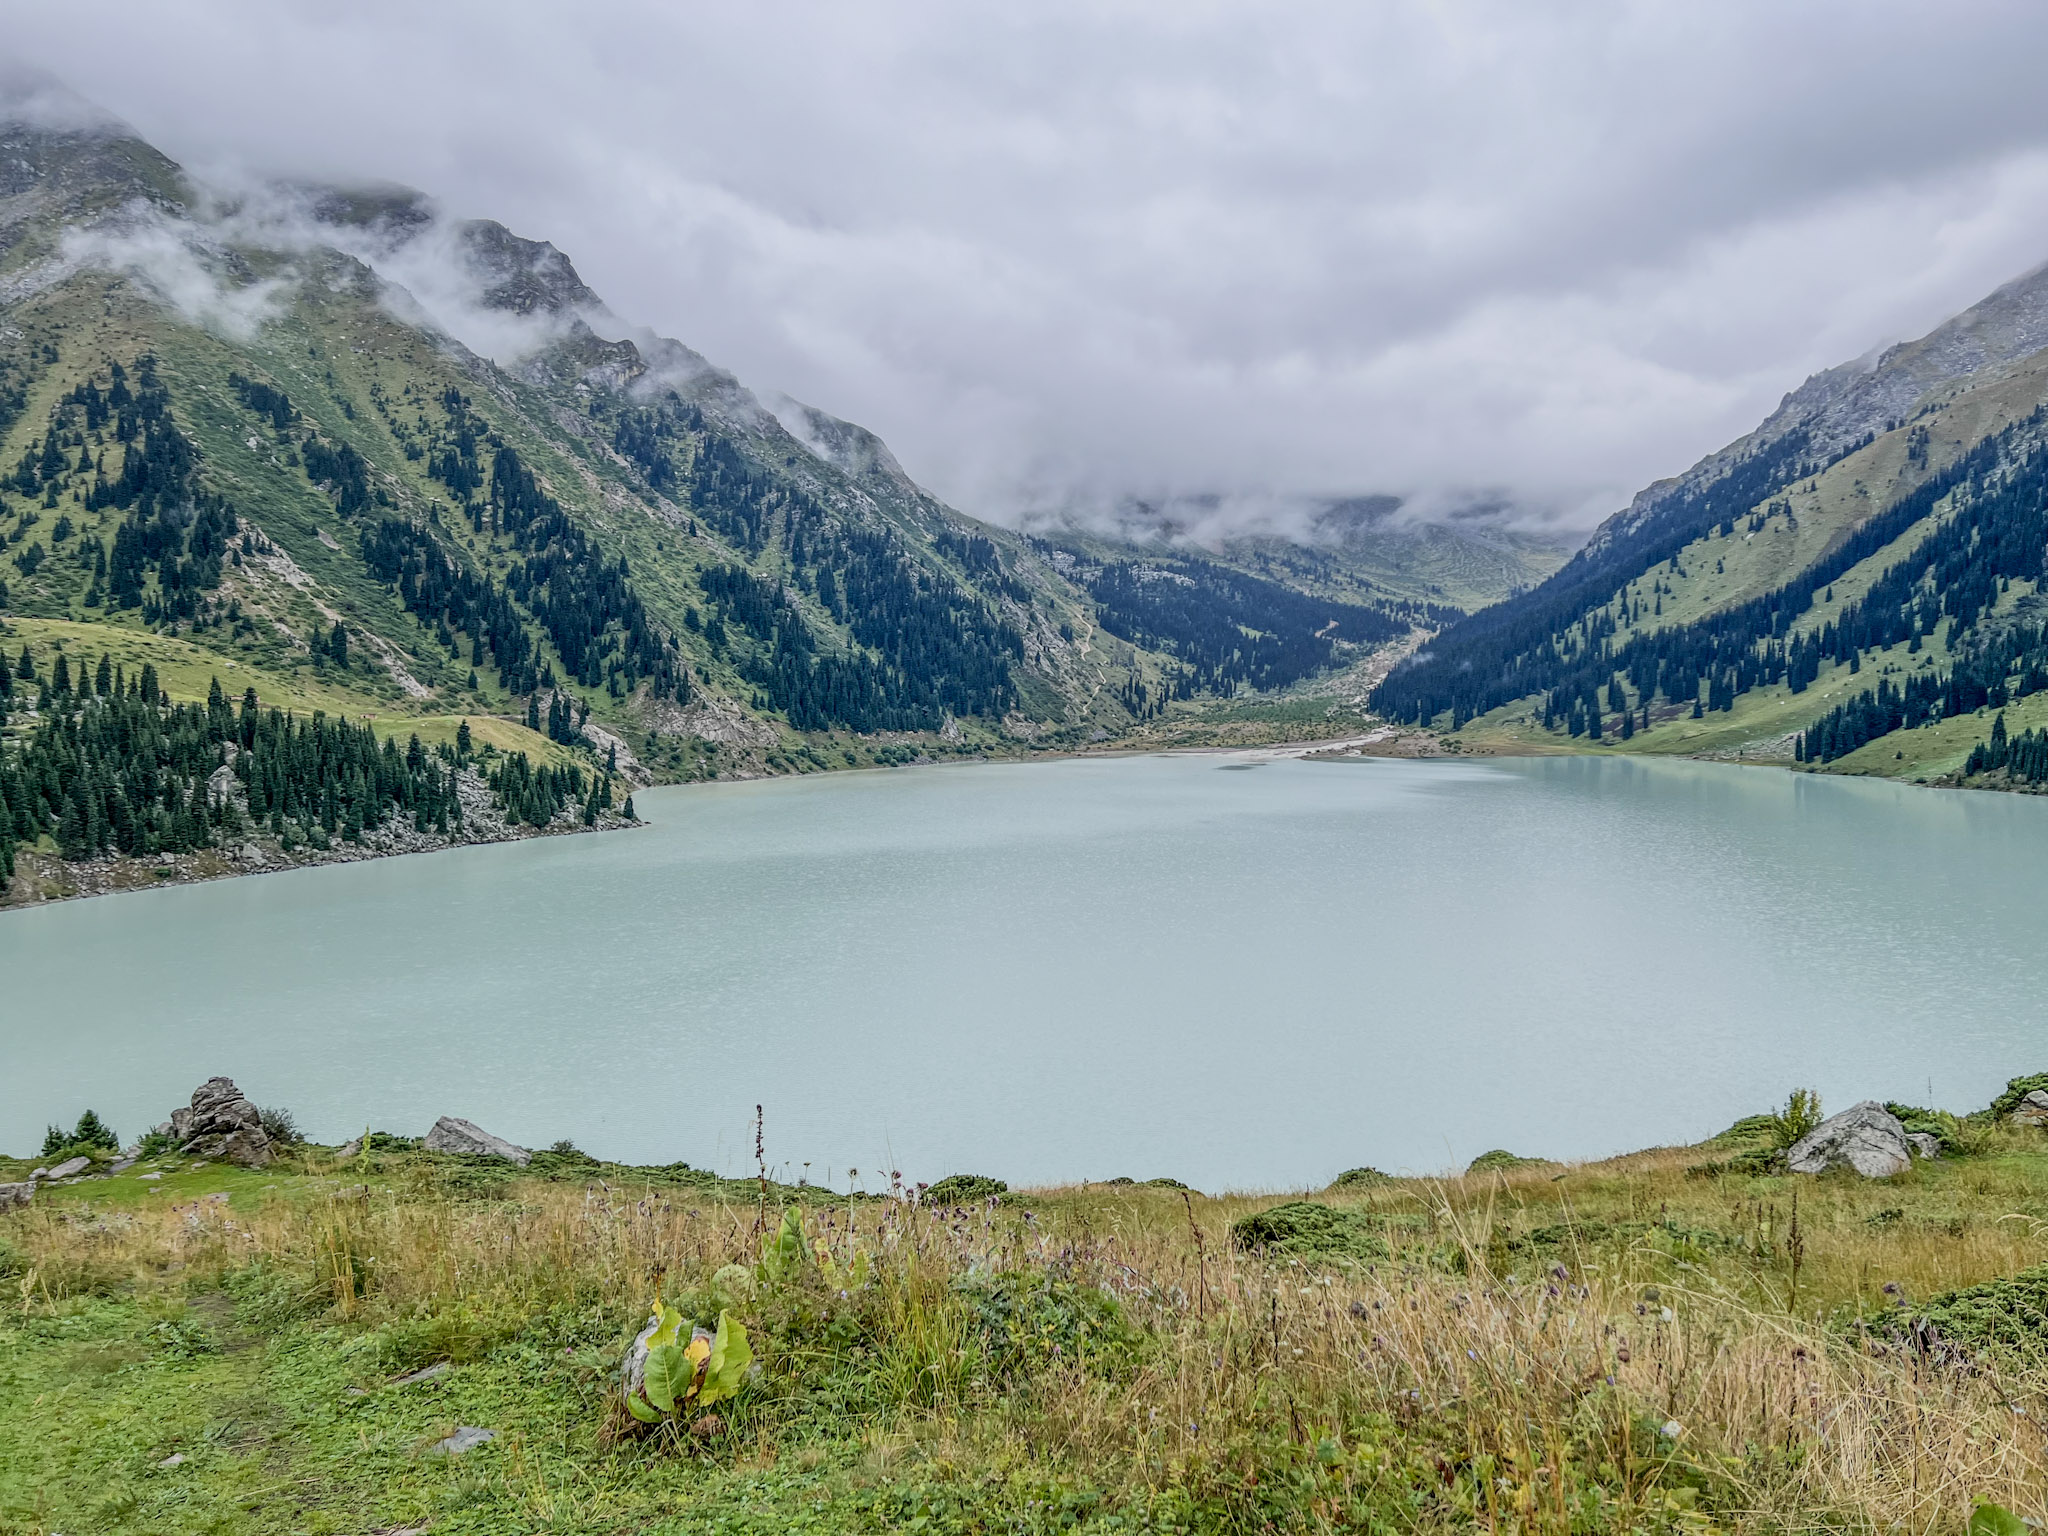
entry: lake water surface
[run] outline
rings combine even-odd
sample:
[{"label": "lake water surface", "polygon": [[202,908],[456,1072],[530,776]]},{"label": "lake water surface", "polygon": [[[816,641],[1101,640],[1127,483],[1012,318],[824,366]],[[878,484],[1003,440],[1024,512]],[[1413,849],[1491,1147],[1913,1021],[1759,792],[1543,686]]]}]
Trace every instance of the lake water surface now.
[{"label": "lake water surface", "polygon": [[0,914],[0,1146],[23,1152],[91,1105],[129,1138],[218,1072],[328,1141],[374,1126],[416,1134],[447,1112],[534,1146],[565,1137],[604,1157],[751,1171],[753,1105],[764,1104],[770,1161],[844,1188],[849,1167],[927,1180],[964,1170],[1025,1182],[1170,1174],[1204,1188],[1319,1185],[1345,1166],[1444,1170],[1492,1146],[1562,1158],[1702,1136],[1809,1083],[1835,1108],[1865,1096],[1978,1107],[2012,1074],[2048,1069],[2048,801],[1638,758],[1565,758],[1475,763],[1278,761],[1186,755],[912,769],[641,793],[649,827],[254,877]]}]

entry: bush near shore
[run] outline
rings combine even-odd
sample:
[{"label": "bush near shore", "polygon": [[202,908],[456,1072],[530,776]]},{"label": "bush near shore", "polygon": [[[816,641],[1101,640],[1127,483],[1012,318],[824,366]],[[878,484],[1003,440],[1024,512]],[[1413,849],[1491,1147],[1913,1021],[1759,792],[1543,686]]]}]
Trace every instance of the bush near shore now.
[{"label": "bush near shore", "polygon": [[[0,1222],[0,1532],[1066,1531],[1961,1531],[1984,1499],[2038,1519],[2048,1505],[2048,1330],[2033,1269],[2048,1258],[2048,1132],[1977,1118],[1958,1150],[1884,1181],[1752,1171],[1751,1134],[1582,1165],[1510,1161],[1450,1179],[1354,1178],[1319,1194],[1207,1197],[1160,1182],[1001,1192],[945,1206],[601,1164],[565,1146],[522,1167],[424,1152],[391,1137],[348,1159],[301,1145],[259,1171],[156,1155],[107,1178],[43,1190]],[[753,1356],[736,1396],[649,1429],[625,1411],[620,1372],[657,1296],[689,1326],[740,1325]]]}]

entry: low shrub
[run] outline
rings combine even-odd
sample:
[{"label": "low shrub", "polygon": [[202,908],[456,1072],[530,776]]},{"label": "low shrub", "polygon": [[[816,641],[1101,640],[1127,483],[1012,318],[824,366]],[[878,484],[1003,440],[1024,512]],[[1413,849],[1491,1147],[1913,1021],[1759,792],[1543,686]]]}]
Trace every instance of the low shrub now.
[{"label": "low shrub", "polygon": [[1710,1138],[1702,1145],[1733,1150],[1773,1145],[1777,1134],[1777,1115],[1765,1113],[1743,1117],[1721,1132]]},{"label": "low shrub", "polygon": [[1936,1342],[1964,1353],[1991,1351],[2019,1356],[2036,1365],[2048,1359],[2048,1265],[2041,1265],[1999,1279],[1937,1295],[1919,1311],[1915,1324]]},{"label": "low shrub", "polygon": [[297,1127],[292,1112],[282,1107],[263,1107],[258,1110],[260,1124],[270,1140],[280,1146],[289,1147],[303,1143],[304,1137]]},{"label": "low shrub", "polygon": [[1391,1177],[1377,1169],[1366,1165],[1345,1170],[1334,1179],[1329,1187],[1333,1189],[1351,1189],[1375,1187],[1392,1182]]},{"label": "low shrub", "polygon": [[1942,1152],[1952,1155],[1969,1151],[1971,1138],[1966,1134],[1955,1116],[1946,1112],[1887,1102],[1884,1108],[1899,1120],[1908,1134],[1926,1134],[1937,1138]]},{"label": "low shrub", "polygon": [[966,1205],[975,1204],[1006,1194],[1010,1186],[1003,1180],[977,1175],[956,1173],[941,1179],[925,1190],[921,1202],[930,1205]]},{"label": "low shrub", "polygon": [[1132,1348],[1142,1336],[1126,1321],[1118,1301],[1106,1290],[1059,1278],[1039,1270],[968,1274],[954,1281],[951,1290],[966,1306],[968,1339],[978,1344],[992,1374],[1000,1377],[1024,1373],[1051,1363],[1102,1366],[1108,1357]]},{"label": "low shrub", "polygon": [[1363,1213],[1341,1210],[1314,1202],[1290,1201],[1239,1219],[1230,1226],[1230,1242],[1241,1251],[1308,1261],[1368,1262],[1386,1258],[1391,1251],[1375,1219]]},{"label": "low shrub", "polygon": [[2009,1080],[2005,1089],[1991,1102],[1990,1111],[1994,1117],[2001,1119],[2011,1114],[2028,1093],[2038,1090],[2048,1090],[2048,1072],[2017,1077]]},{"label": "low shrub", "polygon": [[1778,1150],[1789,1149],[1821,1124],[1824,1115],[1819,1095],[1812,1089],[1794,1089],[1789,1096],[1785,1108],[1771,1116],[1772,1142]]},{"label": "low shrub", "polygon": [[1527,1167],[1542,1166],[1547,1160],[1521,1156],[1503,1149],[1494,1149],[1478,1155],[1468,1166],[1466,1172],[1470,1174],[1499,1170],[1504,1171]]}]

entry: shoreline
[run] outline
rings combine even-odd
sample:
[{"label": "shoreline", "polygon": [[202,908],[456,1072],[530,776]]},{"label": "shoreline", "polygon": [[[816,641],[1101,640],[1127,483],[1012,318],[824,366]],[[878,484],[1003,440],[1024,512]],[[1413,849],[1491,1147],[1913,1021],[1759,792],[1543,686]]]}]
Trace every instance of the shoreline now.
[{"label": "shoreline", "polygon": [[[35,910],[64,903],[324,867],[439,853],[542,838],[633,830],[646,826],[644,819],[629,820],[607,811],[596,825],[569,824],[513,830],[502,827],[474,836],[403,848],[336,847],[302,858],[280,853],[252,865],[217,849],[151,858],[119,856],[72,863],[52,854],[17,848],[15,875],[0,891],[0,921],[9,912]],[[16,888],[32,878],[35,870],[55,879],[84,877],[84,885],[57,892],[17,892]]]},{"label": "shoreline", "polygon": [[[628,830],[647,825],[607,811],[596,826],[584,826],[563,814],[566,824],[516,830],[502,825],[475,835],[405,847],[336,847],[304,857],[263,850],[253,862],[246,857],[253,842],[234,855],[220,849],[151,858],[117,856],[73,864],[50,852],[18,848],[16,877],[0,886],[0,915],[73,901],[333,865],[357,863],[540,838]],[[1826,774],[1785,761],[1731,759],[1721,754],[1548,750],[1532,745],[1511,751],[1446,746],[1437,732],[1378,725],[1365,733],[1250,744],[1124,745],[980,755],[962,760],[929,759],[900,766],[954,767],[1155,756],[1241,756],[1263,761],[1462,761],[1576,756],[1688,761],[1893,784],[1912,789],[1953,790],[2026,795],[2043,793],[2015,787],[1919,782],[1871,774]],[[805,774],[740,772],[728,778],[658,781],[636,786],[636,791],[706,787],[818,776]],[[896,771],[895,767],[863,765],[823,768],[822,775]],[[35,892],[18,888],[39,879],[45,883]],[[49,885],[69,883],[71,888],[52,891]]]}]

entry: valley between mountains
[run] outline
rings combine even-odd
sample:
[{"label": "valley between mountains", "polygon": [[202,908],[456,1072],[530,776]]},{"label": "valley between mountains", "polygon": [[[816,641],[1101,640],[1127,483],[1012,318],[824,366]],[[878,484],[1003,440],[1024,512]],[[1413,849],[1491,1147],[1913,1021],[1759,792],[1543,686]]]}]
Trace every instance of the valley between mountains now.
[{"label": "valley between mountains", "polygon": [[787,397],[758,395],[693,350],[614,315],[558,249],[395,188],[202,186],[129,130],[80,106],[79,121],[0,127],[0,869],[4,904],[483,840],[630,825],[638,786],[1033,753],[1342,739],[1397,753],[1668,752],[1977,787],[2035,789],[2048,780],[2048,275],[2025,276],[1919,340],[1809,379],[1756,432],[1641,494],[1579,549],[1495,522],[1413,523],[1389,497],[1329,501],[1298,536],[1196,544],[1168,509],[1026,533],[973,520],[921,489],[873,434]]},{"label": "valley between mountains", "polygon": [[[760,398],[699,355],[613,316],[560,252],[486,221],[452,221],[411,191],[298,186],[209,190],[118,123],[15,124],[0,133],[0,607],[1,867],[13,902],[480,840],[627,824],[635,786],[1127,744],[1254,741],[1342,732],[1362,691],[1297,694],[1554,567],[1561,549],[1503,531],[1378,530],[1388,508],[1338,509],[1328,548],[1188,549],[1170,538],[1028,537],[967,518],[920,489],[872,434],[792,400]],[[503,366],[459,338],[492,339]]]}]

